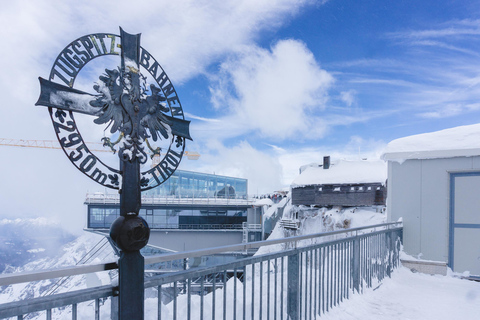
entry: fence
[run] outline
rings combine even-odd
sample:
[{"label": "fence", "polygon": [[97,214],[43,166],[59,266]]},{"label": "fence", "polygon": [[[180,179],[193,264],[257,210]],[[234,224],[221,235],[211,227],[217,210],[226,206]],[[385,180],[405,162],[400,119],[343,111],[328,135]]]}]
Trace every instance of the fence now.
[{"label": "fence", "polygon": [[[188,205],[190,204],[203,205],[253,205],[256,201],[253,196],[239,197],[188,197],[170,196],[148,195],[142,194],[142,205],[159,204]],[[117,194],[87,194],[85,200],[84,204],[119,204],[120,200],[120,196]]]},{"label": "fence", "polygon": [[[145,316],[149,319],[316,319],[351,295],[362,292],[367,287],[373,287],[399,265],[399,253],[403,230],[400,223],[391,223],[339,231],[257,242],[149,257],[145,258],[145,264],[177,261],[225,252],[244,251],[255,248],[261,248],[258,253],[265,253],[220,265],[184,270],[147,278],[145,282],[146,297],[145,306]],[[100,305],[104,303],[103,311],[114,319],[118,289],[113,286],[104,286],[0,305],[0,318],[15,317],[22,319],[25,314],[42,311],[46,313],[46,318],[51,320],[53,308],[65,308],[62,313],[71,313],[71,319],[77,319],[78,304],[87,301],[92,302],[92,315],[88,318],[100,319]],[[26,274],[0,276],[0,286],[9,284],[112,269],[117,266],[111,263]]]}]

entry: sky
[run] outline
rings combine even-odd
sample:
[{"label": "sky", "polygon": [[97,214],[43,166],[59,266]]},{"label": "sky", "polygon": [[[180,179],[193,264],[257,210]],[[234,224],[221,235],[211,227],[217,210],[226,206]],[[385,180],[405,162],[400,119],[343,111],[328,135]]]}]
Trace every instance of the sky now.
[{"label": "sky", "polygon": [[[46,107],[35,106],[39,93],[38,76],[47,77],[58,54],[72,41],[84,35],[96,33],[119,33],[119,26],[129,33],[142,33],[141,43],[160,63],[175,87],[187,119],[191,121],[192,142],[187,143],[186,149],[202,154],[198,161],[183,160],[179,169],[248,178],[250,194],[271,192],[290,186],[301,165],[321,161],[326,154],[335,159],[378,159],[387,143],[397,138],[480,122],[480,1],[387,1],[301,0],[255,1],[251,0],[193,1],[76,1],[54,0],[4,2],[0,14],[0,34],[2,41],[0,56],[0,138],[35,140],[56,140]],[[60,150],[0,146],[0,193],[1,215],[9,218],[42,216],[57,220],[73,231],[83,229],[86,209],[83,203],[86,192],[105,191],[78,171]],[[81,117],[76,119],[85,141],[99,141],[104,129]],[[103,70],[103,57],[91,67],[80,72],[76,82],[91,87]]]}]

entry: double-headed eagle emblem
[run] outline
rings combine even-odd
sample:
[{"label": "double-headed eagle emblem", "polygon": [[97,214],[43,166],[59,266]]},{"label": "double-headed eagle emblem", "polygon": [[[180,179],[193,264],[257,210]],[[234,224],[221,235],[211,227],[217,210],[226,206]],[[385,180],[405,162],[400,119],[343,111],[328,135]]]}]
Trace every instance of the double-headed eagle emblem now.
[{"label": "double-headed eagle emblem", "polygon": [[[124,141],[120,154],[130,161],[134,157],[139,157],[142,163],[146,162],[146,155],[141,145],[145,140],[150,148],[147,138],[151,138],[155,141],[162,137],[167,140],[172,134],[182,138],[191,139],[188,128],[190,122],[165,114],[171,110],[167,106],[166,99],[160,88],[151,83],[147,90],[146,79],[135,66],[128,65],[123,68],[111,69],[106,69],[104,74],[99,77],[99,82],[92,87],[98,93],[94,95],[40,78],[41,92],[37,105],[43,105],[90,115],[98,117],[92,121],[97,124],[107,124],[112,134],[119,132]],[[109,140],[106,144],[111,144]]]},{"label": "double-headed eagle emblem", "polygon": [[[132,119],[135,117],[139,118],[138,138],[145,140],[150,137],[156,142],[161,134],[167,140],[172,123],[164,113],[170,111],[166,104],[166,98],[161,94],[161,90],[153,84],[150,85],[151,94],[147,96],[147,90],[145,87],[145,78],[136,70],[131,67],[128,73],[124,73],[123,78],[121,70],[115,69],[111,70],[107,69],[105,74],[99,77],[100,82],[94,86],[94,90],[99,94],[95,99],[89,102],[91,106],[99,109],[98,118],[93,121],[97,124],[102,124],[109,123],[111,134],[119,131],[126,135],[130,135],[133,130],[134,123]],[[135,87],[130,85],[132,77],[139,77],[140,87]]]}]

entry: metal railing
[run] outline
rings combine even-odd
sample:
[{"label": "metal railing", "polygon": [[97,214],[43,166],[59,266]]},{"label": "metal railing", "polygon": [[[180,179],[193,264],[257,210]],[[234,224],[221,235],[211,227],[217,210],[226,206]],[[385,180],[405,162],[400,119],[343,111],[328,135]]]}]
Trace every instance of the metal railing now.
[{"label": "metal railing", "polygon": [[[224,197],[187,197],[171,196],[149,195],[142,195],[142,204],[146,205],[151,204],[161,204],[184,205],[188,205],[192,204],[199,205],[239,205],[241,206],[254,204],[257,200],[250,197],[245,198],[241,197],[232,198]],[[119,204],[120,198],[118,194],[105,194],[87,194],[85,200],[84,204]]]},{"label": "metal railing", "polygon": [[250,230],[262,230],[262,224],[252,224],[247,222],[243,222],[242,224],[242,228]]},{"label": "metal railing", "polygon": [[[229,252],[244,251],[255,248],[263,248],[274,252],[236,260],[225,264],[166,273],[145,279],[146,297],[154,295],[146,300],[145,315],[149,319],[312,319],[326,312],[353,294],[360,293],[366,288],[374,286],[385,277],[390,275],[393,269],[399,265],[399,254],[403,228],[399,222],[352,229],[257,242],[184,252],[172,253],[144,258],[146,265]],[[72,313],[72,319],[77,319],[78,303],[91,301],[92,314],[90,318],[100,319],[100,306],[104,303],[103,311],[112,311],[110,317],[115,318],[115,308],[118,292],[116,286],[110,285],[10,303],[0,305],[0,318],[15,317],[20,320],[25,314],[42,311],[47,313],[47,319],[51,318],[53,308],[63,308]],[[0,286],[4,285],[114,269],[117,265],[113,263],[67,268],[56,270],[0,276]]]}]

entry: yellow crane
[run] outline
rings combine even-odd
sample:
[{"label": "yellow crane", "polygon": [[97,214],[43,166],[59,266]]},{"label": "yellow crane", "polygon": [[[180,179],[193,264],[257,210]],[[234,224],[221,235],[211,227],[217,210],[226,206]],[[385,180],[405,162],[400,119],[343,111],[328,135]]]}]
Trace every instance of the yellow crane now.
[{"label": "yellow crane", "polygon": [[[14,139],[0,138],[0,146],[26,147],[36,148],[55,149],[61,149],[61,148],[57,140],[34,140]],[[103,144],[95,142],[85,142],[91,151],[96,152],[112,152],[111,150],[103,148]],[[197,152],[185,151],[184,155],[186,156],[188,160],[198,160],[201,155]],[[155,156],[153,161],[157,160],[157,164],[160,159],[155,159]]]}]

